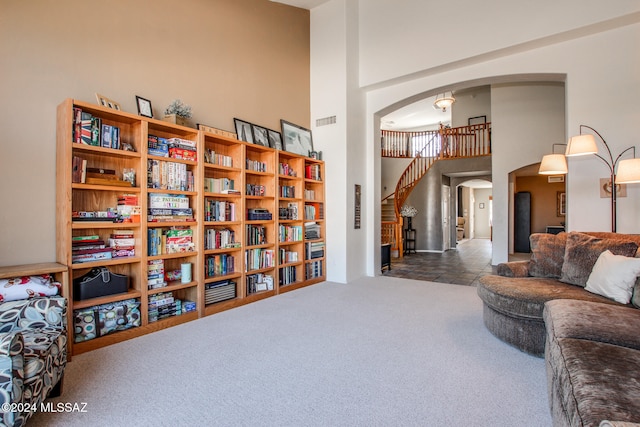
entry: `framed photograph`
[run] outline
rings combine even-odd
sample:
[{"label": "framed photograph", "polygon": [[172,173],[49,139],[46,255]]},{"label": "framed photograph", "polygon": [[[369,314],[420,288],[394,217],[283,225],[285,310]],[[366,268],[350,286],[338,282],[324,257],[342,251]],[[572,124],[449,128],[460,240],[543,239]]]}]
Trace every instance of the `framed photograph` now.
[{"label": "framed photograph", "polygon": [[485,203],[479,203],[479,209],[484,209],[485,207]]},{"label": "framed photograph", "polygon": [[481,115],[483,116],[477,116],[468,118],[468,124],[469,126],[481,124],[485,124],[486,122],[486,115]]},{"label": "framed photograph", "polygon": [[566,214],[566,193],[564,192],[557,192],[557,215],[558,217],[565,216]]},{"label": "framed photograph", "polygon": [[270,129],[268,129],[268,134],[269,144],[271,147],[281,151],[284,150],[281,133]]},{"label": "framed photograph", "polygon": [[237,137],[239,140],[251,143],[254,143],[253,138],[252,127],[251,123],[235,118],[234,117],[234,121]]},{"label": "framed photograph", "polygon": [[121,107],[119,103],[100,94],[96,93],[96,98],[99,105],[109,108],[121,111]]},{"label": "framed photograph", "polygon": [[255,144],[264,146],[269,147],[268,133],[266,128],[253,124],[252,123],[253,140]]},{"label": "framed photograph", "polygon": [[136,96],[137,110],[138,108],[138,114],[145,117],[152,118],[153,116],[152,108],[151,103],[150,101],[139,96]]},{"label": "framed photograph", "polygon": [[313,151],[312,135],[311,131],[298,125],[289,122],[281,119],[282,134],[284,141],[284,147],[286,151],[306,156],[309,156],[310,152]]}]

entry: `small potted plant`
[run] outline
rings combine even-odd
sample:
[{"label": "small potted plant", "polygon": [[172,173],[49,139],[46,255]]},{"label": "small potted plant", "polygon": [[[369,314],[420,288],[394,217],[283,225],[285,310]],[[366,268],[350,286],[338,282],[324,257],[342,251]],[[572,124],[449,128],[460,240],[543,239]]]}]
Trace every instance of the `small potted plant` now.
[{"label": "small potted plant", "polygon": [[170,122],[184,126],[188,126],[188,119],[192,118],[191,106],[183,103],[180,99],[176,99],[165,109],[164,114],[164,121]]}]

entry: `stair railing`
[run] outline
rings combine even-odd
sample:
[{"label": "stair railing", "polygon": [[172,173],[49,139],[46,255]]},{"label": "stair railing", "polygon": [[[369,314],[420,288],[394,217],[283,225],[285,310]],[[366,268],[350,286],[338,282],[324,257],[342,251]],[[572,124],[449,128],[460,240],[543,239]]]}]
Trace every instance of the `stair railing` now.
[{"label": "stair railing", "polygon": [[417,184],[436,161],[443,159],[465,158],[491,155],[491,132],[490,123],[484,123],[475,125],[453,128],[443,126],[437,131],[412,132],[382,131],[382,156],[387,157],[413,157],[412,161],[407,167],[399,179],[394,193],[384,198],[383,202],[394,196],[394,202],[395,222],[387,221],[382,221],[382,238],[384,243],[393,243],[392,249],[397,249],[399,257],[403,257],[402,220],[400,214],[401,208]]}]

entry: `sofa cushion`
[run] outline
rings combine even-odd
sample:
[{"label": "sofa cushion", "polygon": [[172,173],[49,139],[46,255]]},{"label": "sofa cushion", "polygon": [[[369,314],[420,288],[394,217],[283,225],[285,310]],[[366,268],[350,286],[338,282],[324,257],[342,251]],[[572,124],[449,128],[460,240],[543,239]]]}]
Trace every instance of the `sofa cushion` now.
[{"label": "sofa cushion", "polygon": [[577,232],[570,232],[567,236],[564,259],[560,280],[563,282],[583,287],[585,286],[593,267],[601,253],[609,249],[613,254],[631,257],[635,256],[638,249],[638,244],[630,240],[625,240],[623,234],[618,238],[601,238]]},{"label": "sofa cushion", "polygon": [[488,275],[480,278],[480,284],[477,289],[478,294],[485,304],[496,310],[513,317],[520,318],[536,319],[541,320],[545,302],[561,298],[599,302],[616,305],[621,304],[602,296],[587,292],[582,288],[561,282],[555,279],[530,277],[522,278],[512,278],[493,275]]},{"label": "sofa cushion", "polygon": [[529,266],[529,274],[534,277],[560,278],[562,273],[562,268],[564,260],[565,249],[567,237],[567,233],[562,232],[556,235],[543,233],[535,233],[530,236],[531,255]]},{"label": "sofa cushion", "polygon": [[640,337],[637,332],[640,328],[640,310],[631,307],[574,300],[554,300],[545,304],[544,319],[547,332],[546,361],[552,412],[557,425],[597,425],[603,420],[636,421],[640,410],[640,353]]},{"label": "sofa cushion", "polygon": [[640,258],[634,258],[621,256],[612,254],[609,250],[605,250],[599,257],[595,264],[586,284],[585,290],[605,296],[623,304],[627,304],[630,302],[634,285],[637,277],[640,273]]}]

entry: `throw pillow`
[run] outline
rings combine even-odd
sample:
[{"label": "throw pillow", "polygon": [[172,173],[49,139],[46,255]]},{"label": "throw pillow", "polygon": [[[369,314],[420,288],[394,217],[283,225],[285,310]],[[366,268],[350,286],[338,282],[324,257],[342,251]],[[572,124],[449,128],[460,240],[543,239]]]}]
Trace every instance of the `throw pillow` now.
[{"label": "throw pillow", "polygon": [[616,255],[612,254],[608,249],[599,256],[589,277],[586,284],[585,290],[610,298],[620,303],[627,304],[630,302],[634,285],[637,277],[640,273],[640,259]]},{"label": "throw pillow", "polygon": [[636,307],[636,308],[640,308],[640,278],[639,276],[636,280],[634,287],[631,301],[632,305]]},{"label": "throw pillow", "polygon": [[534,277],[549,278],[560,278],[561,276],[565,250],[567,234],[563,232],[556,235],[543,233],[535,233],[530,236],[531,254],[529,266],[529,275]]},{"label": "throw pillow", "polygon": [[575,232],[570,232],[567,236],[564,259],[560,281],[584,287],[600,254],[606,250],[610,250],[613,254],[629,257],[633,257],[636,253],[638,246],[635,242],[616,239],[598,238],[583,233]]}]

